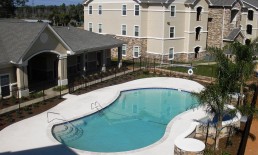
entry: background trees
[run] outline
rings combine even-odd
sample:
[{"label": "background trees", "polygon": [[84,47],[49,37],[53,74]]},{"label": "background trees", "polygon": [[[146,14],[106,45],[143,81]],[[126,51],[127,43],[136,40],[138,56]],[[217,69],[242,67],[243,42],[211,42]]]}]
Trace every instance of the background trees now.
[{"label": "background trees", "polygon": [[0,18],[7,18],[14,17],[15,13],[15,11],[16,7],[20,6],[24,6],[27,1],[28,3],[28,0],[1,0],[0,3]]},{"label": "background trees", "polygon": [[80,26],[83,22],[84,15],[83,12],[83,4],[71,5],[65,6],[67,5],[63,4],[59,6],[44,6],[46,5],[31,6],[25,5],[28,0],[0,0],[0,18],[12,18],[16,17],[22,19],[26,18],[27,19],[39,19],[37,20],[47,19],[51,21],[53,25],[63,26],[67,26],[69,22],[70,23],[74,26]]}]

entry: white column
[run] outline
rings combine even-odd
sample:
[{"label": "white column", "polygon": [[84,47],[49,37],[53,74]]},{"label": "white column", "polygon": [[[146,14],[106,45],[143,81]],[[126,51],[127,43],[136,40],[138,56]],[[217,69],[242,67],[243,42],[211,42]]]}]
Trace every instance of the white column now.
[{"label": "white column", "polygon": [[28,65],[27,62],[25,62],[21,65],[17,66],[16,72],[17,80],[17,84],[19,91],[19,97],[23,97],[24,95],[24,97],[29,96],[28,81],[27,66]]},{"label": "white column", "polygon": [[106,50],[103,50],[102,53],[102,64],[103,62],[102,70],[100,71],[105,72],[106,72]]},{"label": "white column", "polygon": [[122,66],[122,46],[118,47],[118,68],[121,68]]},{"label": "white column", "polygon": [[67,56],[59,56],[58,69],[58,86],[60,86],[67,85],[68,84],[67,73]]}]

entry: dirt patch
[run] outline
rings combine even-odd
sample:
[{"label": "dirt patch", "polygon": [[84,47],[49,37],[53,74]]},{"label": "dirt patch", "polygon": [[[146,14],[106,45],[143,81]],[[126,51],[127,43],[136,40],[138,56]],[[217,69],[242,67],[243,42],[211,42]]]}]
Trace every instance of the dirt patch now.
[{"label": "dirt patch", "polygon": [[50,99],[49,99],[44,102],[37,103],[20,109],[21,110],[17,110],[1,115],[0,116],[0,130],[1,130],[6,127],[14,123],[30,117],[34,116],[43,112],[55,106],[61,102],[65,100],[64,99],[54,98]]}]

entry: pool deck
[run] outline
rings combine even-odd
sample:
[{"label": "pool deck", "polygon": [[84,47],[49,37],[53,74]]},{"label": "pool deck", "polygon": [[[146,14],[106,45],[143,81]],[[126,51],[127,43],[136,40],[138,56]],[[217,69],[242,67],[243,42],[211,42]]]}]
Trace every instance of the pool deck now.
[{"label": "pool deck", "polygon": [[[139,149],[127,152],[109,153],[98,153],[83,151],[66,147],[54,139],[51,133],[52,125],[63,122],[60,119],[72,120],[96,112],[96,109],[92,110],[91,107],[91,103],[98,102],[104,107],[108,106],[111,103],[120,95],[120,91],[141,88],[169,88],[178,89],[179,91],[198,92],[204,88],[202,85],[196,82],[184,79],[174,78],[161,77],[157,78],[149,78],[136,80],[121,84],[103,88],[84,94],[77,96],[68,94],[63,97],[68,99],[47,111],[30,118],[21,121],[11,125],[0,131],[0,155],[4,154],[35,155],[47,155],[72,155],[78,154],[83,155],[118,154],[125,155],[123,154],[138,155],[171,155],[174,151],[174,141],[178,135],[184,134],[194,121],[193,119],[199,119],[205,117],[205,111],[201,108],[187,111],[175,117],[168,125],[164,136],[157,142],[149,146]],[[47,114],[49,112],[60,113],[60,115],[51,113]]]}]

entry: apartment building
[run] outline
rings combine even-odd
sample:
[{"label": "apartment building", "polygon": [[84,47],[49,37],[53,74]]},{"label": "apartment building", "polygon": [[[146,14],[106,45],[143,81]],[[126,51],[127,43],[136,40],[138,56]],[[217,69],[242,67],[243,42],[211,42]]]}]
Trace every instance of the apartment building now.
[{"label": "apartment building", "polygon": [[123,1],[119,0],[110,0],[106,1],[98,0],[86,0],[84,3],[84,29],[87,30],[102,34],[109,34],[126,42],[122,47],[122,54],[124,59],[137,58],[141,56],[150,57],[157,57],[162,58],[162,62],[167,62],[171,60],[182,61],[186,61],[197,60],[204,56],[206,47],[208,15],[209,3],[205,0],[163,0],[159,1],[151,0],[138,0],[140,1],[127,0]]},{"label": "apartment building", "polygon": [[246,37],[246,39],[250,40],[254,40],[258,35],[258,1],[256,0],[243,0],[243,3],[245,7],[242,9],[242,13],[241,28],[242,32]]}]

